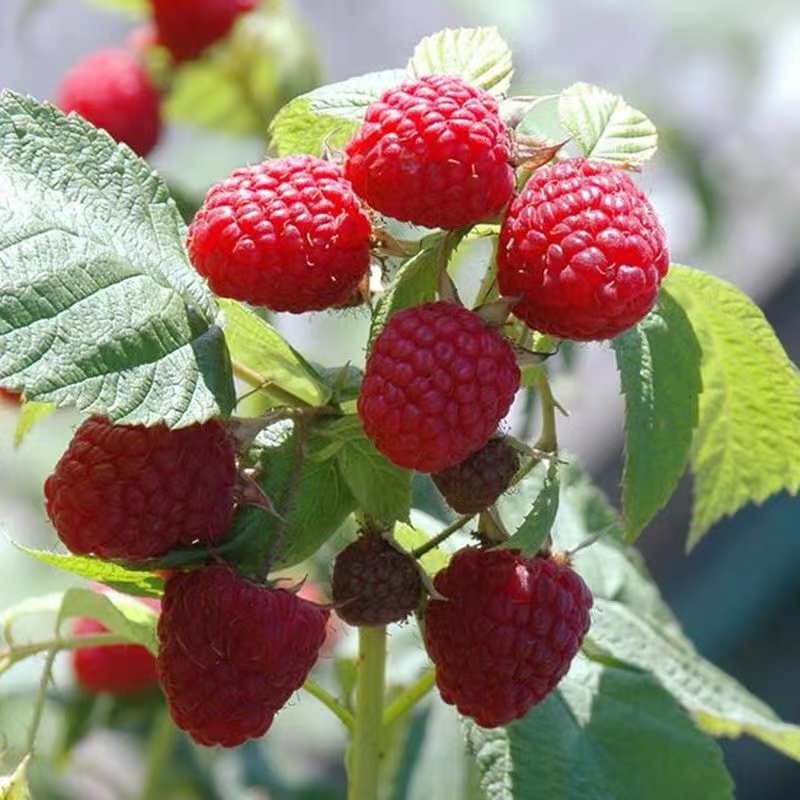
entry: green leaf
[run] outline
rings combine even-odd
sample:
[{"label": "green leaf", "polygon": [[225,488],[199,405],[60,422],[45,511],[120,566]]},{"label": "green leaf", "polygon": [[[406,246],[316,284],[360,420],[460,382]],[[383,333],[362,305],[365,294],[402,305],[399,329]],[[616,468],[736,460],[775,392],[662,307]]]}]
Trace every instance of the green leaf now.
[{"label": "green leaf", "polygon": [[322,405],[330,398],[331,392],[317,377],[311,367],[285,340],[273,327],[240,303],[227,299],[220,299],[219,304],[225,314],[225,337],[233,360],[257,374],[266,382],[261,394],[271,399],[267,407],[286,404],[286,398],[278,391],[272,395],[269,390],[270,385],[289,392],[301,400],[313,406]]},{"label": "green leaf", "polygon": [[513,72],[511,50],[495,27],[446,29],[423,39],[417,46],[407,68],[410,74],[415,77],[432,74],[444,74],[458,77],[497,96],[505,95],[510,87]]},{"label": "green leaf", "polygon": [[495,800],[669,800],[722,800],[733,797],[733,784],[725,768],[722,753],[714,741],[701,733],[669,694],[649,675],[633,670],[598,664],[578,656],[557,691],[519,720],[504,728],[485,730],[470,722],[467,726],[468,743],[477,761],[486,797]]},{"label": "green leaf", "polygon": [[138,16],[143,16],[149,14],[149,9],[147,0],[87,0],[88,4],[100,7],[107,8]]},{"label": "green leaf", "polygon": [[31,796],[28,789],[27,782],[27,769],[31,756],[27,754],[11,775],[4,776],[0,776],[0,800],[31,800]]},{"label": "green leaf", "polygon": [[703,390],[700,400],[699,423],[692,447],[691,466],[695,481],[695,498],[688,544],[693,547],[716,521],[735,512],[749,502],[760,503],[783,489],[794,495],[800,490],[800,376],[761,311],[748,297],[731,284],[688,267],[672,265],[664,285],[686,311],[701,345]]},{"label": "green leaf", "polygon": [[530,510],[514,534],[502,547],[517,549],[528,555],[534,555],[539,552],[551,530],[557,514],[559,503],[559,465],[557,459],[548,459],[541,466],[544,471],[543,482]]},{"label": "green leaf", "polygon": [[370,73],[341,82],[323,86],[293,99],[278,112],[270,126],[271,147],[281,156],[299,152],[320,156],[325,148],[342,149],[360,124],[367,106],[378,98],[387,90],[407,79],[405,70],[387,70]]},{"label": "green leaf", "polygon": [[381,522],[408,521],[411,500],[411,472],[394,465],[378,452],[365,434],[358,415],[348,415],[337,420],[325,428],[325,435],[331,438],[338,446],[336,457],[340,473],[361,510],[366,514]]},{"label": "green leaf", "polygon": [[6,91],[0,99],[0,377],[24,388],[27,399],[72,406],[128,423],[187,425],[230,412],[234,399],[229,359],[221,330],[216,323],[217,310],[203,282],[189,264],[183,246],[185,228],[163,182],[133,153],[73,114],[67,118],[54,108]]},{"label": "green leaf", "polygon": [[316,85],[319,78],[319,68],[311,41],[305,28],[294,15],[272,4],[269,9],[260,9],[241,16],[228,37],[205,53],[203,58],[183,64],[174,73],[174,82],[164,105],[164,113],[170,119],[202,127],[240,134],[252,133],[263,137],[272,118],[286,101]]},{"label": "green leaf", "polygon": [[625,464],[623,476],[623,505],[626,536],[631,542],[670,497],[687,463],[694,429],[697,425],[699,397],[702,388],[700,367],[701,351],[693,329],[683,308],[663,289],[653,310],[637,325],[612,341],[620,374],[626,408],[625,425]]},{"label": "green leaf", "polygon": [[158,651],[155,628],[158,616],[154,609],[138,600],[121,594],[106,594],[90,589],[72,588],[65,591],[57,620],[58,628],[66,618],[87,617],[97,620],[111,631],[131,643],[143,645],[155,655]]},{"label": "green leaf", "polygon": [[736,737],[748,734],[800,762],[800,727],[783,723],[775,713],[732,678],[700,657],[685,637],[664,629],[655,621],[620,603],[597,598],[591,625],[589,643],[611,657],[651,672],[672,695],[692,714],[703,729],[716,736]]},{"label": "green leaf", "polygon": [[150,572],[128,569],[116,563],[89,556],[68,555],[34,549],[15,542],[11,542],[17,549],[39,561],[48,564],[66,572],[77,575],[86,579],[104,584],[120,592],[141,596],[160,597],[163,592],[163,580]]},{"label": "green leaf", "polygon": [[[238,544],[223,551],[244,571],[258,571],[262,566],[266,554],[273,548],[272,568],[276,570],[296,564],[310,556],[339,529],[356,506],[356,502],[339,468],[336,447],[332,447],[326,432],[329,422],[319,424],[303,447],[304,456],[301,468],[297,470],[298,433],[293,424],[277,425],[267,432],[273,438],[266,443],[261,436],[259,445],[254,449],[261,471],[258,482],[286,522],[256,507],[241,507],[235,514],[228,537]],[[286,500],[290,493],[292,497],[288,510]]]},{"label": "green leaf", "polygon": [[584,154],[594,159],[639,166],[655,154],[657,147],[657,135],[655,126],[644,114],[627,104],[622,98],[599,87],[584,83],[576,83],[564,91],[559,98],[558,113],[561,124],[574,138]]},{"label": "green leaf", "polygon": [[24,438],[37,422],[49,416],[56,408],[53,404],[33,401],[25,401],[22,405],[15,429],[14,434],[14,448],[20,446]]}]

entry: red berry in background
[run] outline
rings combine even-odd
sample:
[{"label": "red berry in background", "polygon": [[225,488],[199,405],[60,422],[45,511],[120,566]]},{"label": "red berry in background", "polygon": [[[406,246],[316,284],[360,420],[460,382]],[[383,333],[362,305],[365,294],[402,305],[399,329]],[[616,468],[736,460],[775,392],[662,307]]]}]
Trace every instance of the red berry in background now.
[{"label": "red berry in background", "polygon": [[512,197],[515,174],[510,164],[511,145],[495,99],[488,93],[457,78],[443,75],[431,75],[409,81],[387,91],[367,108],[363,123],[346,147],[345,174],[359,195],[374,209],[390,217],[429,227],[454,228],[474,223],[498,213]]},{"label": "red berry in background", "polygon": [[158,42],[169,50],[173,58],[177,62],[196,58],[208,47],[227,35],[239,15],[254,8],[257,4],[257,0],[150,0],[156,29]]},{"label": "red berry in background", "polygon": [[376,339],[367,361],[358,402],[358,411],[366,434],[384,456],[399,466],[424,472],[437,472],[461,461],[485,444],[509,409],[519,385],[520,374],[511,345],[473,312],[450,302],[431,302],[395,313]]},{"label": "red berry in background", "polygon": [[412,557],[402,552],[378,534],[362,534],[359,538],[347,545],[337,556],[334,562],[331,579],[331,588],[337,615],[352,626],[380,626],[401,621],[418,608],[423,588],[416,562]]},{"label": "red berry in background", "polygon": [[162,424],[153,427],[114,425],[101,418],[91,418],[80,425],[44,487],[47,513],[63,543],[74,553],[95,555],[111,559],[136,560],[163,555],[173,548],[199,542],[211,543],[225,536],[232,516],[237,472],[234,446],[224,427],[217,421],[171,430]]},{"label": "red berry in background", "polygon": [[160,645],[158,661],[159,678],[174,722],[200,744],[232,747],[263,735],[271,725],[274,716],[303,684],[318,657],[326,635],[329,610],[302,599],[290,591],[259,585],[240,578],[229,566],[220,564],[195,572],[171,574],[166,583],[158,629]]},{"label": "red berry in background", "polygon": [[[158,683],[155,656],[142,645],[128,644],[115,644],[75,648],[72,652],[72,664],[77,684],[86,691],[92,693],[101,693],[106,692],[117,695],[131,694],[155,687]],[[75,620],[72,627],[74,635],[93,635],[109,631],[103,624],[92,618],[83,617]],[[156,610],[160,610],[160,601],[147,598],[140,598],[146,603]]]},{"label": "red berry in background", "polygon": [[83,59],[64,76],[57,90],[56,104],[64,113],[75,111],[96,127],[106,130],[116,141],[125,143],[138,155],[144,157],[155,147],[159,138],[161,125],[159,93],[139,60],[126,50],[107,49],[91,54]]},{"label": "red berry in background", "polygon": [[236,170],[226,179],[210,189],[189,228],[187,243],[190,258],[196,270],[207,278],[213,291],[219,295],[245,301],[277,311],[301,312],[319,310],[344,303],[350,299],[367,272],[370,260],[370,221],[338,165],[311,156],[295,155]]},{"label": "red berry in background", "polygon": [[509,486],[519,467],[520,460],[517,452],[503,438],[497,437],[489,440],[486,445],[459,463],[431,475],[433,482],[452,509],[459,514],[477,514],[492,505]]},{"label": "red berry in background", "polygon": [[502,227],[497,257],[499,289],[505,296],[522,298],[512,309],[515,315],[537,331],[572,340],[599,340],[613,337],[637,323],[652,307],[669,262],[664,231],[649,201],[628,174],[604,162],[575,158],[535,171],[519,196],[512,202]]},{"label": "red berry in background", "polygon": [[583,580],[568,565],[563,557],[526,557],[516,551],[504,549],[488,550],[468,548],[458,552],[434,580],[435,589],[447,600],[429,600],[425,618],[425,641],[428,652],[436,667],[436,683],[443,700],[485,728],[500,726],[520,717],[552,691],[567,671],[590,624],[591,593]]},{"label": "red berry in background", "polygon": [[21,394],[19,393],[10,391],[0,387],[0,402],[17,405],[21,402]]}]

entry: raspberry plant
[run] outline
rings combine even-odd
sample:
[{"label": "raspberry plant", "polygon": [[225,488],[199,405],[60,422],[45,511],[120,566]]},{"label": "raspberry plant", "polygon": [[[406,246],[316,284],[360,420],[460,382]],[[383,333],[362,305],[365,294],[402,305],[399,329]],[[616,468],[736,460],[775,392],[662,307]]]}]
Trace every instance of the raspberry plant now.
[{"label": "raspberry plant", "polygon": [[[174,724],[197,744],[236,747],[254,737],[269,736],[292,696],[334,713],[349,737],[346,763],[349,800],[596,798],[732,798],[733,788],[714,737],[748,734],[800,761],[800,732],[694,651],[631,546],[668,499],[688,465],[696,487],[689,545],[743,505],[800,487],[800,381],[759,309],[734,286],[694,268],[668,263],[663,228],[633,177],[656,152],[656,129],[645,115],[600,87],[579,83],[548,99],[511,96],[511,52],[495,29],[445,30],[421,41],[406,66],[302,92],[281,107],[268,127],[252,91],[239,123],[265,133],[268,160],[242,168],[213,188],[188,230],[164,180],[128,148],[77,115],[6,90],[0,99],[0,376],[4,393],[22,393],[19,437],[41,416],[68,405],[88,415],[44,489],[48,512],[69,552],[23,548],[31,557],[114,589],[74,588],[6,610],[0,673],[39,653],[48,654],[28,740],[5,784],[25,798],[25,768],[43,761],[36,734],[56,653],[137,646],[155,655],[163,695],[154,706],[154,758],[142,798],[169,796],[163,766],[176,753]],[[557,338],[611,340],[626,405],[622,509],[617,513],[558,443],[559,404],[553,390]],[[168,118],[180,118],[180,98],[233,54],[242,56],[245,87],[256,67],[242,55],[262,11],[248,3],[217,3],[224,18],[191,36],[171,19],[172,5],[155,2],[156,33],[138,55],[158,86]],[[329,313],[370,320],[365,365],[317,366],[285,341],[265,309],[305,310],[342,307]],[[352,623],[415,616],[390,641],[411,633],[413,671],[387,670],[387,630],[382,623],[358,627],[359,653],[348,654],[327,625],[337,606]],[[427,472],[461,513],[441,522],[412,510],[412,481],[427,482]],[[339,555],[332,606],[280,571],[299,565],[308,573]],[[515,439],[504,417],[518,395],[536,396],[541,418],[535,441]],[[34,610],[55,616],[54,636],[22,644],[17,631]],[[461,273],[466,259],[479,274],[471,289]],[[263,774],[264,789],[295,796]],[[87,617],[96,624],[66,629],[67,620]],[[143,598],[164,597],[161,615]]]}]

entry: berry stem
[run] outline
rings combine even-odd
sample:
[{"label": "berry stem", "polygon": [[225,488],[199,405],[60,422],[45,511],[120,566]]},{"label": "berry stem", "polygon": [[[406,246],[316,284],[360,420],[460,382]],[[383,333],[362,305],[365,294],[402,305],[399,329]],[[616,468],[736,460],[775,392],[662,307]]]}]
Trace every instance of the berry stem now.
[{"label": "berry stem", "polygon": [[545,369],[542,367],[535,376],[535,385],[540,397],[542,420],[542,429],[538,439],[534,446],[534,450],[555,454],[558,448],[555,412],[557,405],[552,392]]},{"label": "berry stem", "polygon": [[177,729],[173,723],[169,713],[165,707],[156,717],[151,735],[148,753],[147,770],[140,800],[157,800],[162,777],[173,752],[177,736]]},{"label": "berry stem", "polygon": [[304,683],[303,688],[306,692],[315,698],[333,713],[343,724],[348,731],[352,734],[355,724],[353,714],[339,701],[315,682],[309,679]]},{"label": "berry stem", "polygon": [[394,700],[385,710],[383,716],[383,725],[386,730],[399,719],[412,710],[415,705],[435,686],[435,673],[434,669],[427,669],[423,675]]},{"label": "berry stem", "polygon": [[359,627],[359,656],[355,724],[349,761],[349,781],[348,800],[378,800],[380,767],[383,755],[382,742],[384,691],[386,655],[386,628],[376,627]]},{"label": "berry stem", "polygon": [[310,406],[310,404],[290,391],[278,385],[273,381],[265,377],[236,360],[232,360],[232,368],[234,375],[254,387],[258,390],[267,392],[284,403],[285,405],[304,408]]},{"label": "berry stem", "polygon": [[69,650],[81,647],[90,647],[103,645],[124,644],[131,643],[123,637],[112,633],[107,634],[87,635],[54,639],[23,645],[16,645],[0,650],[0,675],[7,671],[12,666],[20,661],[47,651],[59,652],[63,650]]},{"label": "berry stem", "polygon": [[410,552],[415,559],[419,559],[443,542],[453,534],[465,526],[475,515],[465,515],[460,517],[442,530],[441,532],[419,547]]},{"label": "berry stem", "polygon": [[40,725],[44,708],[47,686],[51,679],[54,662],[59,650],[55,647],[51,647],[47,655],[39,687],[37,693],[31,722],[27,740],[26,752],[32,755],[36,738]]}]

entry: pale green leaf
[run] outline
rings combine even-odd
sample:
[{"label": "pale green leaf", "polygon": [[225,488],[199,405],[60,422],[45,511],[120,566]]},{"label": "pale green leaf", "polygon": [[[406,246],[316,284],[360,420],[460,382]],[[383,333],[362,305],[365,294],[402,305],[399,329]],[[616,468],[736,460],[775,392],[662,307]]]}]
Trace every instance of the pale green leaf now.
[{"label": "pale green leaf", "polygon": [[272,149],[280,156],[300,152],[320,156],[325,148],[342,149],[359,125],[368,105],[379,98],[385,91],[401,83],[407,76],[404,70],[387,70],[368,74],[318,88],[294,98],[278,112],[269,128]]},{"label": "pale green leaf", "polygon": [[800,761],[800,726],[786,724],[765,704],[752,695],[734,679],[700,657],[685,637],[664,629],[655,621],[620,603],[597,598],[592,616],[592,626],[589,633],[589,643],[614,658],[651,672],[661,683],[696,719],[703,728],[715,736],[737,737],[746,734],[754,737],[794,759]]},{"label": "pale green leaf", "polygon": [[164,104],[164,113],[170,119],[203,127],[241,134],[250,133],[263,137],[271,120],[285,102],[316,85],[320,76],[314,49],[306,30],[294,14],[273,4],[269,8],[259,9],[241,16],[230,34],[221,42],[207,51],[203,58],[183,64],[174,74],[174,82]]},{"label": "pale green leaf", "polygon": [[27,399],[66,405],[128,423],[187,425],[230,412],[234,399],[229,359],[213,299],[187,259],[183,243],[185,228],[163,182],[133,153],[73,114],[66,118],[54,108],[6,91],[0,100],[0,378],[23,388]]},{"label": "pale green leaf", "polygon": [[[233,360],[264,380],[261,393],[270,400],[266,407],[286,404],[286,396],[279,391],[284,390],[312,406],[323,405],[330,397],[331,392],[317,377],[312,369],[272,326],[238,302],[220,298],[219,303],[225,315],[225,337]],[[270,394],[270,387],[275,387],[276,391]]]},{"label": "pale green leaf", "polygon": [[157,576],[148,571],[129,569],[118,564],[91,556],[81,556],[69,554],[62,554],[39,550],[12,542],[17,549],[41,562],[48,564],[61,570],[108,586],[121,592],[142,596],[159,597],[163,592],[163,581]]},{"label": "pale green leaf", "polygon": [[515,532],[502,547],[517,549],[528,555],[535,555],[543,546],[551,530],[557,514],[559,503],[559,465],[557,459],[549,459],[542,466],[544,474],[541,488],[536,496],[531,509]]},{"label": "pale green leaf", "polygon": [[358,415],[348,415],[335,421],[325,429],[325,435],[338,445],[336,456],[340,472],[362,512],[381,522],[407,521],[411,502],[411,472],[394,465],[378,452],[365,434]]},{"label": "pale green leaf", "polygon": [[432,74],[444,74],[459,77],[465,81],[499,96],[506,94],[510,86],[513,72],[511,50],[495,27],[445,29],[424,39],[418,44],[408,65],[408,72],[415,77]]},{"label": "pale green leaf", "polygon": [[72,588],[65,591],[57,619],[58,628],[67,618],[86,617],[97,620],[112,632],[132,643],[143,645],[155,655],[158,649],[155,631],[158,615],[152,607],[134,598],[115,593],[102,593],[92,589]]},{"label": "pale green leaf", "polygon": [[599,87],[584,83],[577,83],[562,92],[558,104],[558,113],[561,123],[576,141],[585,156],[595,159],[633,165],[638,165],[648,160],[655,154],[657,147],[657,135],[655,126],[644,114],[627,104],[622,98]]},{"label": "pale green leaf", "polygon": [[148,0],[86,0],[87,4],[119,11],[129,14],[139,16],[144,16],[150,13]]},{"label": "pale green leaf", "polygon": [[11,775],[4,776],[0,776],[0,800],[31,800],[31,796],[28,789],[27,782],[27,770],[30,758],[27,754]]},{"label": "pale green leaf", "polygon": [[53,404],[33,401],[25,401],[22,405],[15,429],[14,434],[14,447],[19,447],[24,438],[27,434],[37,422],[49,416],[56,408]]},{"label": "pale green leaf", "polygon": [[782,489],[796,495],[800,486],[800,376],[759,308],[736,287],[717,278],[684,266],[672,265],[665,282],[667,289],[684,308],[693,326],[702,350],[703,392],[700,399],[699,422],[692,448],[691,465],[695,480],[695,497],[688,546],[694,545],[714,523],[750,502],[760,503]]},{"label": "pale green leaf", "polygon": [[700,367],[701,353],[694,331],[684,311],[666,290],[662,289],[656,306],[640,323],[612,341],[625,399],[625,464],[622,483],[625,532],[629,540],[634,540],[652,517],[668,500],[687,464],[694,429],[697,425],[699,396],[702,388]]},{"label": "pale green leaf", "polygon": [[472,723],[467,724],[468,742],[476,757],[486,797],[495,800],[673,800],[723,800],[733,797],[733,784],[725,768],[722,753],[714,741],[700,732],[672,697],[649,675],[633,670],[595,663],[578,656],[558,689],[522,719],[503,728],[485,730]]}]

